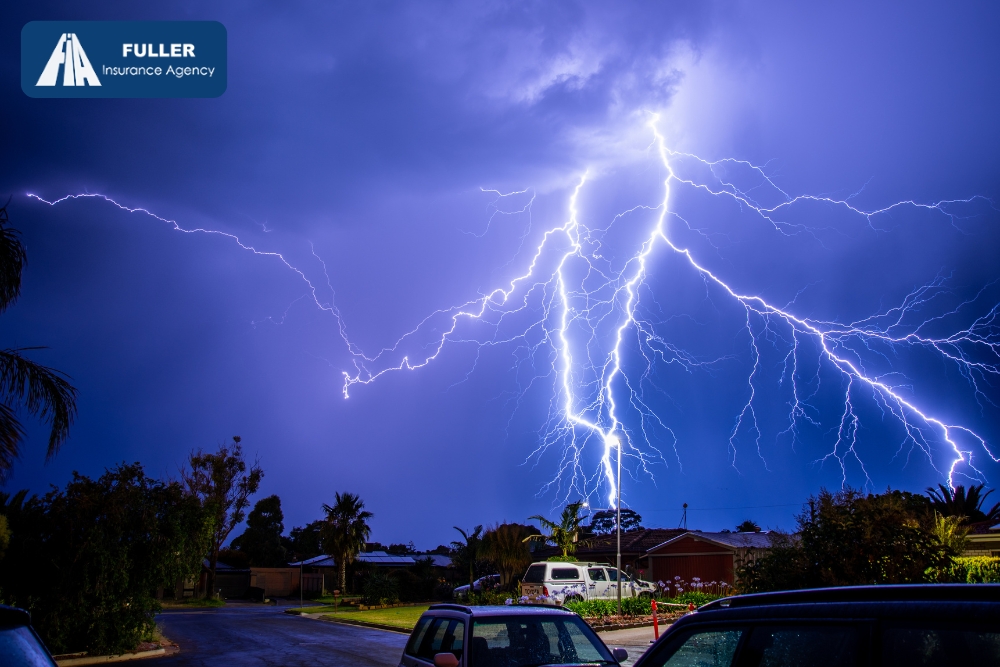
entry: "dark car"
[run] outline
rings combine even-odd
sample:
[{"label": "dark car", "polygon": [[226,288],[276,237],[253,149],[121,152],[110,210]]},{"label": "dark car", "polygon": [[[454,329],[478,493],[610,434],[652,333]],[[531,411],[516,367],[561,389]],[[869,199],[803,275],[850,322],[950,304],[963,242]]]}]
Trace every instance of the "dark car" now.
[{"label": "dark car", "polygon": [[609,650],[592,629],[576,613],[550,606],[520,605],[498,606],[467,606],[455,604],[432,605],[419,619],[404,650],[399,667],[457,667],[538,667],[545,665],[616,665],[628,657],[624,649]]},{"label": "dark car", "polygon": [[31,626],[29,614],[23,610],[11,607],[0,605],[0,665],[7,667],[55,667],[56,665],[47,649]]},{"label": "dark car", "polygon": [[748,595],[717,600],[678,621],[636,662],[635,667],[793,667],[916,667],[1000,665],[1000,585],[980,584],[932,584],[831,588]]}]

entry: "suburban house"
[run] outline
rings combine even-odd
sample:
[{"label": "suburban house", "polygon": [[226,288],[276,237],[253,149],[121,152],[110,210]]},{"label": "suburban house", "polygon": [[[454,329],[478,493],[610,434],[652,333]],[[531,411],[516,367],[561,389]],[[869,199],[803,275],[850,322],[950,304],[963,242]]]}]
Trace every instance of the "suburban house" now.
[{"label": "suburban house", "polygon": [[[338,584],[339,570],[333,557],[328,555],[321,555],[298,562],[289,562],[289,568],[294,568],[296,573],[296,586],[294,590],[298,592],[297,583],[299,570],[302,570],[302,584],[304,593],[324,594],[328,591],[335,590]],[[416,561],[411,556],[398,556],[389,554],[383,551],[360,552],[355,558],[355,562],[382,568],[390,568],[409,567],[415,565]],[[274,596],[282,596],[278,592]]]},{"label": "suburban house", "polygon": [[[645,529],[623,532],[621,538],[622,567],[643,579],[655,582],[674,581],[676,576],[689,582],[696,577],[705,582],[716,581],[734,585],[735,572],[739,564],[755,557],[762,550],[771,548],[770,533],[743,533],[691,531],[684,529]],[[600,562],[614,565],[616,561],[617,536],[613,533],[585,538],[580,544],[574,555],[580,561]],[[536,551],[533,556],[536,561],[545,560],[560,553],[558,549],[547,547]]]},{"label": "suburban house", "polygon": [[968,544],[963,556],[989,556],[1000,557],[1000,524],[992,525],[982,523],[978,524],[973,524],[972,529],[967,536]]},{"label": "suburban house", "polygon": [[758,553],[771,547],[771,535],[767,532],[712,532],[686,531],[646,551],[646,580],[669,582],[678,577],[688,582],[697,577],[703,582],[724,582],[730,585],[735,584],[735,571],[740,564],[754,559]]}]

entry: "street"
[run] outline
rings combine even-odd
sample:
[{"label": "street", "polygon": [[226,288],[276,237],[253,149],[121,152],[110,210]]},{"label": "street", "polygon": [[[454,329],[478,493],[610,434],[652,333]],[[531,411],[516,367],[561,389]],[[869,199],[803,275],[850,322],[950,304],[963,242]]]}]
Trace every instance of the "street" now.
[{"label": "street", "polygon": [[[364,665],[393,667],[398,664],[407,635],[398,633],[324,622],[285,614],[281,606],[231,603],[220,609],[166,610],[156,618],[164,636],[179,644],[180,654],[157,659],[154,664],[166,667],[183,666],[198,667],[273,666],[323,666]],[[622,664],[628,667],[648,648],[652,635],[651,627],[600,633],[608,647],[625,647],[629,653],[629,659]]]},{"label": "street", "polygon": [[164,635],[182,648],[179,654],[154,660],[157,667],[194,666],[339,666],[349,665],[394,666],[398,664],[407,635],[300,618],[283,613],[283,607],[245,604],[232,604],[220,609],[166,610],[156,618]]}]

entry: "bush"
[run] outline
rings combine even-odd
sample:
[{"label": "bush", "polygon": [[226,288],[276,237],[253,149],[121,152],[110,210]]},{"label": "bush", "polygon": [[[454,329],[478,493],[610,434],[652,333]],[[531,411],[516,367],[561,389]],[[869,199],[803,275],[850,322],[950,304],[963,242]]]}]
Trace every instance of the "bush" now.
[{"label": "bush", "polygon": [[[608,617],[617,615],[617,600],[602,600],[578,601],[566,602],[565,607],[584,617]],[[622,598],[622,615],[630,617],[651,616],[652,612],[650,598]],[[673,598],[658,600],[658,603],[686,604],[693,602],[697,607],[718,598],[720,596],[697,592],[688,592]],[[678,609],[675,607],[664,606],[657,611],[661,613]]]},{"label": "bush", "polygon": [[381,605],[394,604],[399,601],[398,587],[395,579],[387,574],[379,571],[373,571],[366,579],[363,586],[362,603],[366,605]]},{"label": "bush", "polygon": [[960,557],[954,558],[949,574],[952,581],[960,583],[1000,583],[1000,557],[986,556],[977,556],[975,557]]},{"label": "bush", "polygon": [[65,490],[57,489],[6,509],[11,525],[11,543],[0,572],[0,586],[8,600],[31,611],[33,623],[49,649],[56,653],[85,650],[96,655],[131,652],[155,628],[154,616],[161,608],[154,596],[158,586],[172,587],[179,578],[200,571],[202,555],[208,551],[211,525],[199,502],[175,482],[163,483],[146,477],[140,464],[122,465],[93,480],[75,473]]}]

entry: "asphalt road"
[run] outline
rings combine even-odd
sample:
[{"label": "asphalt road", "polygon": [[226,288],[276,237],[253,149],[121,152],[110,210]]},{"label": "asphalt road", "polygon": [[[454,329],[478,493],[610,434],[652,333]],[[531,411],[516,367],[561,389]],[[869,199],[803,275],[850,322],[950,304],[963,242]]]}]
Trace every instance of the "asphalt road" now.
[{"label": "asphalt road", "polygon": [[178,644],[181,650],[179,654],[153,660],[150,664],[156,667],[203,666],[219,667],[262,666],[380,666],[394,667],[398,664],[407,636],[403,634],[329,623],[283,614],[283,608],[267,605],[231,604],[219,609],[166,610],[157,619],[164,636]]}]

